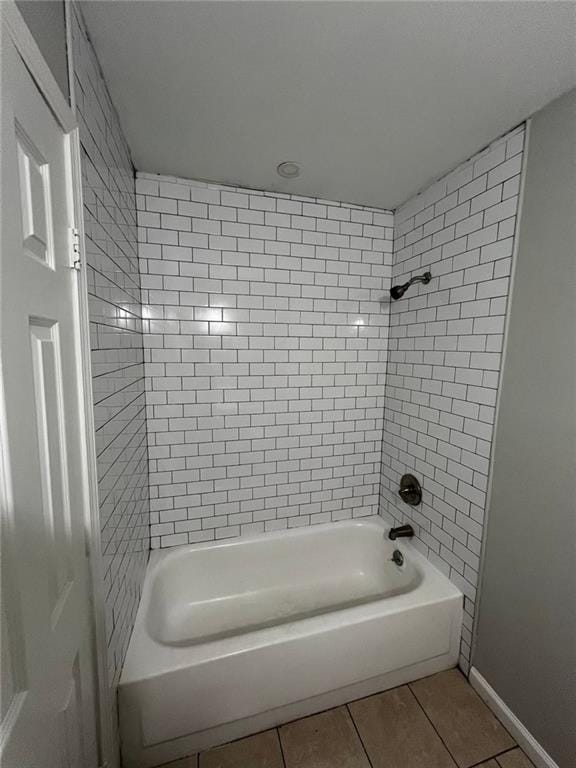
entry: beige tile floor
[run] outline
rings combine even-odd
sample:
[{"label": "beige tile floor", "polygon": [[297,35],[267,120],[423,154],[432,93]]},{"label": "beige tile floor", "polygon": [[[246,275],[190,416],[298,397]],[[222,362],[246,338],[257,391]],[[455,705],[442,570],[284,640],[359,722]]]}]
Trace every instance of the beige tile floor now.
[{"label": "beige tile floor", "polygon": [[166,764],[161,768],[532,768],[532,764],[504,728],[480,699],[459,671],[454,669],[442,673],[239,740],[187,758]]}]

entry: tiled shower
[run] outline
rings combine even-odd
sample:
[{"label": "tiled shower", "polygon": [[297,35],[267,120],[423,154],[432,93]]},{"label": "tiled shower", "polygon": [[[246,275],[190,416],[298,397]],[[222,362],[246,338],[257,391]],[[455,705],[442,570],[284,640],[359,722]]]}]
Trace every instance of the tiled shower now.
[{"label": "tiled shower", "polygon": [[[414,523],[420,548],[466,595],[461,664],[468,668],[491,449],[518,201],[524,131],[520,126],[394,212],[140,173],[136,179],[140,265],[146,320],[144,340],[149,442],[152,547],[166,547],[382,513],[394,522]],[[412,512],[397,496],[398,478],[409,469],[424,480],[424,503]],[[433,283],[395,304],[389,300],[389,286],[427,269],[433,271]]]},{"label": "tiled shower", "polygon": [[[415,545],[461,589],[466,599],[460,665],[468,670],[490,462],[522,170],[524,127],[518,127],[393,211],[325,200],[136,172],[78,8],[74,8],[73,57],[75,97],[81,128],[90,287],[93,367],[111,680],[117,682],[138,604],[148,550],[378,514],[395,523],[411,521],[416,531]],[[413,510],[402,504],[396,492],[401,474],[411,471],[423,481],[423,506]],[[433,282],[413,288],[400,302],[390,302],[390,286],[429,269]]]}]

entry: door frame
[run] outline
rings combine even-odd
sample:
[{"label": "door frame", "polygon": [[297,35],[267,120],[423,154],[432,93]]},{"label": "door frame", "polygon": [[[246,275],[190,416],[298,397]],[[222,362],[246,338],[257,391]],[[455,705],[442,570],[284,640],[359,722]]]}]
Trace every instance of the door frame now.
[{"label": "door frame", "polygon": [[[78,255],[78,287],[75,312],[79,342],[77,378],[80,386],[80,412],[83,452],[81,459],[83,467],[84,526],[88,560],[94,657],[96,678],[95,687],[97,695],[96,709],[98,714],[97,733],[102,760],[101,768],[117,768],[119,753],[115,728],[112,719],[114,710],[108,678],[107,642],[105,617],[105,592],[101,569],[102,560],[92,385],[88,301],[88,284],[86,270],[79,130],[75,113],[64,97],[40,50],[13,0],[0,0],[0,20],[40,91],[68,139],[68,153],[70,168],[68,188],[77,236],[75,245]],[[3,408],[0,408],[0,464],[5,470],[9,464],[9,458]],[[68,3],[66,3],[67,40],[69,45]]]}]

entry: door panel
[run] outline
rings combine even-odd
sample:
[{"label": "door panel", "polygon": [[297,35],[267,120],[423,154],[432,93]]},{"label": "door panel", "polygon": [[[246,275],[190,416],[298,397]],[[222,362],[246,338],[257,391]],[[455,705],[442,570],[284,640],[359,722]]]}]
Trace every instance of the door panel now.
[{"label": "door panel", "polygon": [[0,284],[1,361],[3,396],[1,420],[3,501],[2,518],[2,723],[0,727],[0,754],[3,768],[95,768],[98,764],[95,694],[95,674],[86,536],[86,468],[83,462],[77,272],[71,268],[70,231],[74,225],[71,186],[70,144],[10,41],[4,37],[2,47],[2,238]]},{"label": "door panel", "polygon": [[52,597],[52,625],[54,626],[72,583],[72,573],[70,559],[71,546],[70,509],[68,494],[68,475],[64,450],[65,444],[64,415],[59,347],[59,325],[46,319],[33,318],[30,323],[30,336],[32,356],[40,469],[42,484],[42,497],[46,532],[47,576]]},{"label": "door panel", "polygon": [[49,164],[43,159],[38,150],[26,136],[22,128],[17,126],[16,142],[17,146],[22,223],[23,227],[23,245],[26,252],[53,267],[53,259],[52,214],[51,210],[50,191]]}]

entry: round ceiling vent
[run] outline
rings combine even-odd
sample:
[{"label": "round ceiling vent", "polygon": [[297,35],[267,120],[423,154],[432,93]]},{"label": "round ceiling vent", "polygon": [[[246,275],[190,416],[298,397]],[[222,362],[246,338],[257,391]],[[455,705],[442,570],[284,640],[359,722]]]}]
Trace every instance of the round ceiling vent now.
[{"label": "round ceiling vent", "polygon": [[293,161],[284,161],[277,166],[277,173],[282,177],[288,179],[292,179],[297,178],[300,174],[301,170],[299,164]]}]

